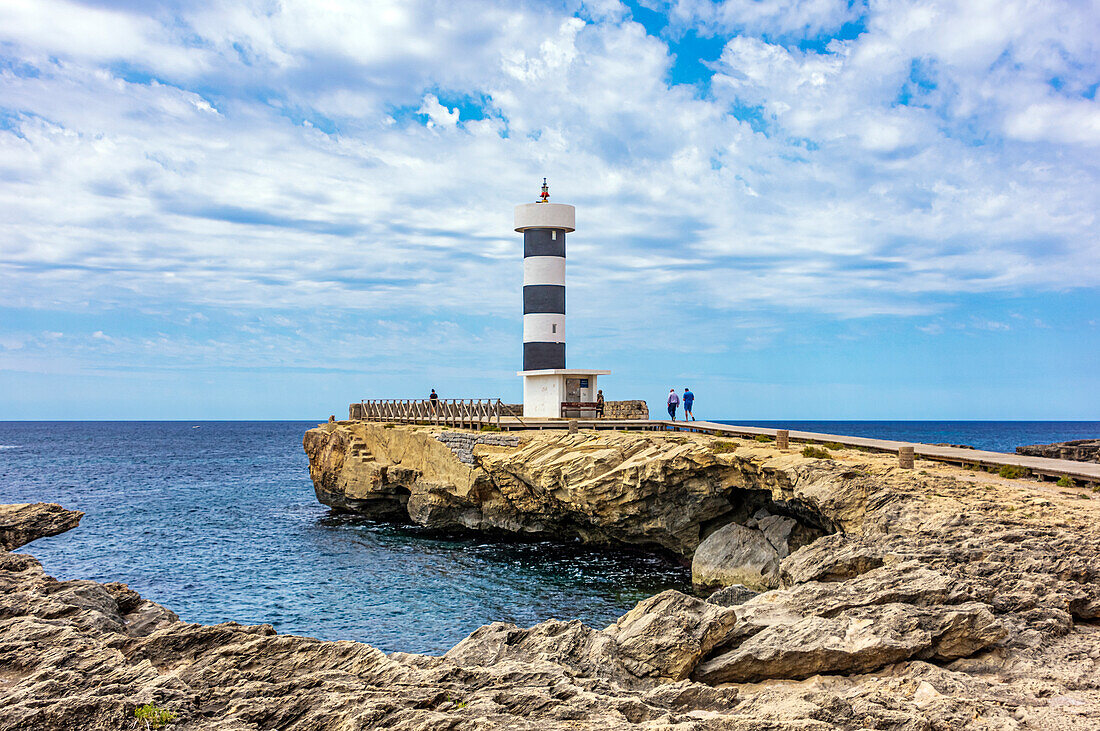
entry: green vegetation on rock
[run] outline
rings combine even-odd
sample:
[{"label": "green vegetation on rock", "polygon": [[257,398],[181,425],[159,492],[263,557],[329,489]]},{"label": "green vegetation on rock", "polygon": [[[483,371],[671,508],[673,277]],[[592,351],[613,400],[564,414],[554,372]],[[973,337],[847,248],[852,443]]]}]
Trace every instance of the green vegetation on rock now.
[{"label": "green vegetation on rock", "polygon": [[734,452],[736,449],[736,444],[732,442],[719,440],[712,443],[711,446],[711,452],[715,454],[730,453]]},{"label": "green vegetation on rock", "polygon": [[1030,471],[1025,468],[1012,465],[1002,465],[997,474],[1001,477],[1011,479],[1016,479],[1028,476],[1030,475]]},{"label": "green vegetation on rock", "polygon": [[842,444],[834,442],[827,442],[823,444],[824,449],[837,451],[846,448]]},{"label": "green vegetation on rock", "polygon": [[832,455],[827,450],[809,445],[804,447],[801,453],[804,457],[819,459],[832,459]]},{"label": "green vegetation on rock", "polygon": [[158,729],[162,728],[176,720],[176,714],[169,710],[157,707],[153,704],[146,704],[136,708],[133,713],[136,720],[142,724],[142,728],[149,729]]},{"label": "green vegetation on rock", "polygon": [[1057,486],[1062,487],[1075,487],[1076,485],[1075,481],[1071,478],[1067,476],[1063,476],[1056,482]]},{"label": "green vegetation on rock", "polygon": [[762,443],[774,442],[774,437],[766,435],[761,434],[755,436],[755,441]]}]

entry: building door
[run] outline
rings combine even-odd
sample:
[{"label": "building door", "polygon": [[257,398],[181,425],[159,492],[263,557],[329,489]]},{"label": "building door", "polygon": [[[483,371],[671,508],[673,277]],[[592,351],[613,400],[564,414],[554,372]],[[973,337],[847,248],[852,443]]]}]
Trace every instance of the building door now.
[{"label": "building door", "polygon": [[581,379],[577,378],[565,378],[565,402],[577,402],[581,401]]}]

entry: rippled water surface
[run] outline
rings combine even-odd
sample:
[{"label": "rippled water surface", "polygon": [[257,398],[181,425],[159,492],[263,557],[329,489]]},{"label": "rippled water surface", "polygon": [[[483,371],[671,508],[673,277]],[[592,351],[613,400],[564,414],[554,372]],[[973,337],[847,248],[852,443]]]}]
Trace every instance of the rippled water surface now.
[{"label": "rippled water surface", "polygon": [[649,556],[552,543],[518,543],[438,536],[333,514],[315,500],[300,439],[312,422],[204,422],[0,423],[0,502],[54,501],[86,513],[79,527],[57,537],[40,539],[25,547],[56,577],[126,582],[145,596],[170,607],[186,620],[205,623],[233,620],[245,623],[270,622],[281,632],[364,641],[383,649],[433,653],[444,651],[482,624],[501,620],[525,626],[550,618],[581,619],[592,626],[604,627],[643,598],[667,588],[685,588],[691,578],[685,569]]}]

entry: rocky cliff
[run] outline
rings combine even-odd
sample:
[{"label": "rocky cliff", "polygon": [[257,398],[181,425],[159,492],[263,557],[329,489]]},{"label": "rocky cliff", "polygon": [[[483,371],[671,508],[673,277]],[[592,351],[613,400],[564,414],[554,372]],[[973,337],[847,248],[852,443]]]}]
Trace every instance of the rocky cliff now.
[{"label": "rocky cliff", "polygon": [[751,443],[726,452],[733,444],[706,438],[635,432],[567,433],[563,431],[536,431],[513,434],[455,432],[444,429],[344,422],[324,425],[306,432],[304,443],[318,500],[334,508],[446,530],[464,529],[524,534],[667,551],[688,560],[710,532],[733,522],[751,524],[754,516],[780,515],[789,517],[788,538],[796,547],[858,519],[839,509],[827,513],[817,509],[814,495],[828,488],[837,475],[800,456]]},{"label": "rocky cliff", "polygon": [[[811,730],[868,728],[903,730],[1100,728],[1099,502],[1090,493],[919,462],[915,471],[900,471],[886,458],[847,450],[820,461],[751,442],[652,434],[531,434],[516,445],[447,440],[430,430],[333,425],[312,431],[305,439],[318,492],[339,506],[431,525],[572,535],[595,541],[649,546],[710,562],[725,572],[756,554],[760,593],[732,585],[705,600],[673,590],[648,598],[607,628],[551,620],[526,629],[502,623],[482,627],[441,657],[382,653],[365,645],[277,635],[270,626],[193,625],[118,584],[55,581],[29,555],[0,552],[0,729],[132,729],[134,707],[151,702],[177,713],[176,729],[668,729]],[[60,530],[75,519],[58,507],[16,506],[0,512],[21,541]]]}]

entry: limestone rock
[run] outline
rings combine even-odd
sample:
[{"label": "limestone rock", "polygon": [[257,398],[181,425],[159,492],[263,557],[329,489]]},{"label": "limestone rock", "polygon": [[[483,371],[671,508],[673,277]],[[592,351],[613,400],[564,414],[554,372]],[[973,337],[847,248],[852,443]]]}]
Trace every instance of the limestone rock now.
[{"label": "limestone rock", "polygon": [[692,562],[692,582],[696,587],[705,588],[741,584],[753,589],[765,590],[779,585],[779,553],[763,531],[732,523],[717,530],[703,541],[695,552]]},{"label": "limestone rock", "polygon": [[740,621],[737,630],[740,634],[750,634],[772,625],[793,623],[809,616],[833,617],[851,609],[890,604],[905,604],[922,607],[965,603],[974,600],[973,591],[965,582],[927,568],[917,562],[907,562],[894,567],[883,567],[844,582],[808,582],[785,589],[766,592],[747,601],[736,608]]},{"label": "limestone rock", "polygon": [[739,605],[744,603],[760,594],[760,592],[751,589],[741,584],[733,584],[712,593],[707,597],[706,602],[727,607]]},{"label": "limestone rock", "polygon": [[639,677],[654,676],[675,680],[685,679],[697,663],[719,643],[724,640],[737,620],[735,612],[708,603],[670,589],[642,602],[606,630],[614,639],[631,672]]},{"label": "limestone rock", "polygon": [[986,605],[975,603],[953,606],[918,607],[910,604],[891,603],[850,609],[830,617],[809,616],[792,623],[775,624],[753,635],[732,650],[705,662],[696,669],[694,678],[707,683],[750,682],[776,678],[797,679],[825,673],[860,673],[872,671],[909,658],[948,660],[968,655],[989,646],[1004,636],[1004,630],[996,621]]},{"label": "limestone rock", "polygon": [[1089,462],[1100,462],[1100,439],[1084,439],[1048,444],[1020,446],[1015,449],[1018,454],[1033,456]]},{"label": "limestone rock", "polygon": [[780,573],[783,583],[789,585],[812,581],[834,581],[848,579],[882,566],[884,562],[881,552],[865,544],[857,537],[842,532],[827,536],[799,549],[781,562]]},{"label": "limestone rock", "polygon": [[[764,507],[765,526],[785,556],[788,535],[812,538],[827,532],[824,518],[816,523],[780,516],[791,493],[792,473],[760,461],[752,451],[716,454],[708,441],[669,438],[658,434],[531,432],[522,436],[364,423],[325,424],[308,431],[303,439],[318,500],[337,509],[410,522],[433,528],[504,531],[576,539],[591,543],[647,547],[690,557],[700,543],[704,526],[745,520]],[[799,465],[810,461],[793,454],[785,458]],[[812,511],[804,506],[799,509],[808,517]]]},{"label": "limestone rock", "polygon": [[621,658],[618,645],[610,634],[593,629],[576,620],[566,622],[551,620],[524,630],[511,624],[499,622],[481,627],[446,653],[444,657],[455,664],[463,666],[492,667],[505,663],[521,663],[530,668],[536,669],[545,665],[567,665],[595,677],[618,677],[633,681],[632,674],[626,670]]},{"label": "limestone rock", "polygon": [[68,510],[59,505],[51,503],[28,503],[22,504],[0,505],[0,549],[12,550],[41,537],[57,535],[76,527],[83,515],[80,511]]}]

